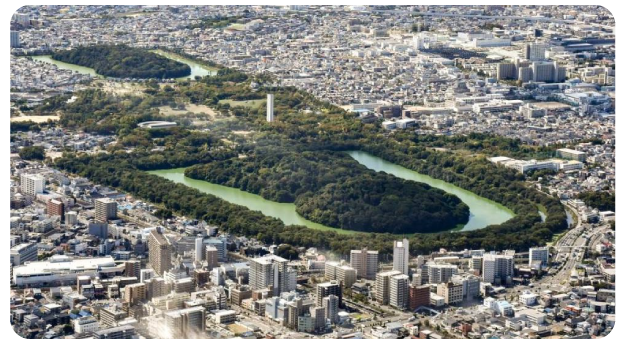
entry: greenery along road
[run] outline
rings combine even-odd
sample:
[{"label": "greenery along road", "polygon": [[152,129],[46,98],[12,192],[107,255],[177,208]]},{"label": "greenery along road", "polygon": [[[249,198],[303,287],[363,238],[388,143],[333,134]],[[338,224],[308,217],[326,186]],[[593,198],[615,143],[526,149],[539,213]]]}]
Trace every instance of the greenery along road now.
[{"label": "greenery along road", "polygon": [[96,46],[80,47],[70,50],[60,50],[53,53],[52,58],[56,60],[64,62],[92,68],[99,74],[109,77],[124,78],[137,78],[141,79],[156,78],[160,79],[169,78],[175,78],[187,76],[191,74],[191,68],[185,64],[142,49],[129,47],[124,45],[94,45]]},{"label": "greenery along road", "polygon": [[360,231],[398,234],[435,232],[450,229],[467,222],[469,215],[469,208],[457,197],[425,184],[401,179],[391,175],[370,170],[358,163],[345,152],[319,151],[294,152],[286,148],[259,148],[253,156],[213,162],[188,168],[185,172],[185,176],[241,189],[261,196],[266,199],[284,203],[295,203],[297,213],[310,220],[328,226]]}]

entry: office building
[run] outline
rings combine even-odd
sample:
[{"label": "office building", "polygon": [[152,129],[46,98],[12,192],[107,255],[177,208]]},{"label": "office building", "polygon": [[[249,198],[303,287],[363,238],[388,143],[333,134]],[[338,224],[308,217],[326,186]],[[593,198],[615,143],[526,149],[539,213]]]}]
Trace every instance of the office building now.
[{"label": "office building", "polygon": [[163,234],[160,233],[157,228],[150,232],[149,239],[149,263],[154,271],[161,276],[163,276],[165,272],[171,269],[172,265],[171,263],[172,249],[170,244]]},{"label": "office building", "polygon": [[356,269],[346,265],[342,265],[338,262],[325,262],[325,278],[328,280],[336,280],[342,283],[345,288],[349,288],[356,282],[356,278],[357,274]]},{"label": "office building", "polygon": [[314,331],[320,332],[324,330],[326,325],[326,310],[322,307],[310,307],[310,312],[311,316],[313,319],[314,327]]},{"label": "office building", "polygon": [[335,295],[330,295],[323,298],[322,302],[322,306],[326,311],[326,318],[330,320],[331,324],[334,324],[338,322],[339,303],[340,305],[339,297]]},{"label": "office building", "polygon": [[203,238],[198,236],[195,240],[195,261],[200,262],[204,259],[204,249]]},{"label": "office building", "polygon": [[21,192],[26,195],[35,196],[44,192],[45,184],[45,179],[41,175],[21,174],[20,180]]},{"label": "office building", "polygon": [[13,48],[19,48],[20,46],[20,38],[19,31],[15,31],[11,30],[10,33],[10,47]]},{"label": "office building", "polygon": [[403,274],[408,275],[409,267],[409,242],[406,238],[401,241],[394,241],[393,258],[393,270],[399,271]]},{"label": "office building", "polygon": [[206,311],[204,307],[200,306],[193,307],[165,312],[164,317],[165,324],[172,335],[173,339],[202,337],[205,331]]},{"label": "office building", "polygon": [[108,228],[109,228],[107,223],[89,223],[88,228],[88,233],[92,235],[98,237],[102,239],[107,239],[108,235]]},{"label": "office building", "polygon": [[475,275],[467,273],[462,273],[464,274],[460,274],[452,276],[451,282],[462,285],[462,290],[463,298],[470,300],[474,299],[480,295],[480,278]]},{"label": "office building", "polygon": [[323,298],[324,298],[330,295],[334,295],[338,297],[340,305],[342,301],[342,284],[337,281],[329,281],[331,282],[321,283],[317,284],[316,289],[316,306],[322,307],[323,303]]},{"label": "office building", "polygon": [[371,280],[375,279],[378,271],[378,251],[370,251],[366,249],[368,248],[364,248],[360,250],[351,250],[350,257],[350,265],[356,270],[357,278],[363,278]]},{"label": "office building", "polygon": [[421,285],[419,286],[413,285],[409,287],[409,311],[414,311],[418,308],[422,306],[428,306],[430,302],[430,285]]},{"label": "office building", "polygon": [[483,264],[482,273],[484,282],[495,284],[503,284],[508,283],[508,280],[512,278],[514,274],[514,257],[512,256],[489,254],[485,254],[483,257]]},{"label": "office building", "polygon": [[409,275],[399,274],[401,275],[395,275],[390,277],[389,305],[397,308],[401,310],[405,310],[408,306],[409,302]]},{"label": "office building", "polygon": [[62,222],[64,218],[64,203],[61,201],[57,199],[49,199],[46,206],[48,216],[59,216],[61,219]]},{"label": "office building", "polygon": [[433,284],[445,283],[449,281],[452,276],[458,272],[458,267],[454,265],[450,264],[430,264],[426,266],[428,270],[428,274],[429,278],[428,283]]},{"label": "office building", "polygon": [[73,211],[68,211],[70,212],[65,213],[65,223],[68,225],[72,226],[77,224],[78,222],[78,216],[77,212]]},{"label": "office building", "polygon": [[205,249],[205,256],[207,265],[207,269],[210,270],[219,266],[218,257],[218,251],[216,247],[215,246],[208,245]]},{"label": "office building", "polygon": [[548,266],[549,248],[547,247],[533,247],[535,248],[530,248],[529,253],[529,266],[532,267],[537,266],[540,268]]},{"label": "office building", "polygon": [[249,284],[253,290],[263,289],[272,286],[274,296],[279,296],[280,293],[295,290],[295,284],[296,272],[287,266],[288,261],[281,257],[273,255],[268,255],[263,257],[252,259],[250,262],[249,279]]},{"label": "office building", "polygon": [[117,218],[117,204],[114,200],[107,198],[101,199],[95,199],[95,219],[96,221],[104,223],[111,219]]},{"label": "office building", "polygon": [[274,120],[274,95],[272,94],[267,94],[267,115],[266,113],[267,118],[267,122],[273,122]]},{"label": "office building", "polygon": [[38,251],[36,243],[22,243],[15,246],[10,249],[11,263],[15,266],[23,265],[24,263],[32,261],[38,261]]},{"label": "office building", "polygon": [[391,271],[381,272],[376,274],[375,289],[375,299],[380,303],[384,305],[389,304],[390,290],[390,281],[391,277],[397,275],[401,275],[400,271],[393,270]]}]

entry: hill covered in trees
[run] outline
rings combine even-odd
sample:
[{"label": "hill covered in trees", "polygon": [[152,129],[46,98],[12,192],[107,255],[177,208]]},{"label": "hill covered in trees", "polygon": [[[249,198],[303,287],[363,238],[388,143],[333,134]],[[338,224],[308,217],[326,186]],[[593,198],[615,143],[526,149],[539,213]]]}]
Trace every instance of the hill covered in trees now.
[{"label": "hill covered in trees", "polygon": [[95,46],[80,47],[70,50],[61,50],[53,53],[52,58],[59,61],[75,64],[92,68],[99,74],[109,77],[124,78],[137,78],[141,79],[156,78],[174,78],[187,76],[191,74],[191,68],[187,65],[167,58],[143,49],[129,47],[124,45],[93,45]]},{"label": "hill covered in trees", "polygon": [[320,151],[293,152],[284,148],[259,149],[251,156],[244,158],[234,158],[191,167],[184,172],[186,176],[236,188],[253,193],[274,201],[295,203],[297,212],[307,219],[330,226],[359,231],[400,234],[433,232],[445,230],[467,222],[470,209],[455,196],[421,183],[405,180],[383,173],[372,171],[355,161],[344,152]]}]

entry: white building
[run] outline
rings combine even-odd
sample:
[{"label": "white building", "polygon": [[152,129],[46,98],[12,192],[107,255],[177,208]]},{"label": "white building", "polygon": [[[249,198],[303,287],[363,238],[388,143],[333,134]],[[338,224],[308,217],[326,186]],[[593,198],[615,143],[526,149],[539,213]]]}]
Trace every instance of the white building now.
[{"label": "white building", "polygon": [[81,317],[74,320],[73,321],[74,333],[86,333],[98,331],[100,329],[100,325],[98,321],[95,317],[91,316],[84,316],[86,317]]},{"label": "white building", "polygon": [[274,95],[272,94],[267,94],[267,112],[266,114],[267,118],[267,122],[273,122],[274,120]]},{"label": "white building", "polygon": [[20,179],[21,191],[25,194],[35,196],[44,192],[45,183],[45,179],[41,175],[35,174],[23,174]]},{"label": "white building", "polygon": [[485,254],[483,257],[483,266],[482,270],[484,282],[493,283],[497,281],[501,284],[507,283],[507,280],[513,277],[514,273],[514,257],[512,256],[489,254]]},{"label": "white building", "polygon": [[529,266],[533,267],[531,266],[537,265],[541,267],[546,267],[548,264],[549,251],[548,247],[536,247],[534,248],[530,248],[529,253]]},{"label": "white building", "polygon": [[524,305],[527,306],[532,306],[532,305],[536,304],[537,299],[537,295],[527,290],[526,289],[519,297],[519,302]]},{"label": "white building", "polygon": [[74,259],[67,256],[54,255],[46,261],[37,261],[29,262],[24,265],[13,268],[13,282],[18,286],[28,286],[33,287],[47,285],[55,285],[74,284],[78,275],[96,277],[99,271],[108,270],[117,268],[113,258],[109,256],[83,259]]},{"label": "white building", "polygon": [[393,262],[393,270],[399,271],[403,274],[408,275],[409,265],[409,242],[406,238],[401,241],[394,241]]},{"label": "white building", "polygon": [[409,286],[409,275],[402,274],[398,275],[391,276],[390,281],[390,287],[389,304],[392,306],[402,310],[406,309],[408,306],[408,298],[409,294],[408,290]]}]

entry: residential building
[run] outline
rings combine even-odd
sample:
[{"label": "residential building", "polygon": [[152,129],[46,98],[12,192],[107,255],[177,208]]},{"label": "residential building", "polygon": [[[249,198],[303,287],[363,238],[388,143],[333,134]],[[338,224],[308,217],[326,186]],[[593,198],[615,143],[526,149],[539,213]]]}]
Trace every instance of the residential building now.
[{"label": "residential building", "polygon": [[363,278],[371,280],[375,279],[378,271],[378,251],[367,250],[367,248],[364,248],[360,250],[351,250],[350,257],[350,265],[356,270],[357,278]]}]

